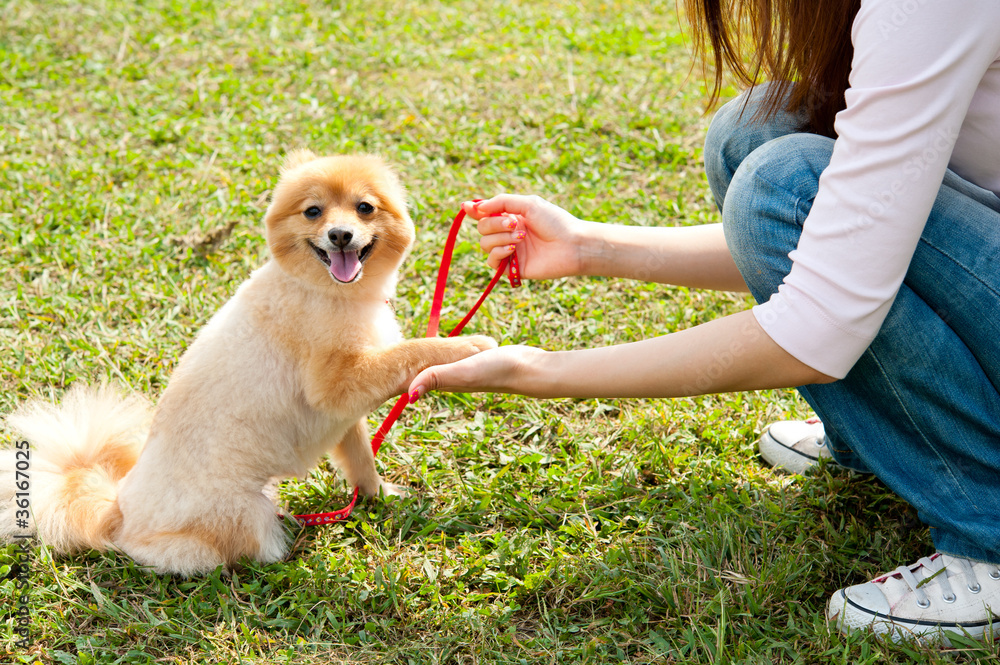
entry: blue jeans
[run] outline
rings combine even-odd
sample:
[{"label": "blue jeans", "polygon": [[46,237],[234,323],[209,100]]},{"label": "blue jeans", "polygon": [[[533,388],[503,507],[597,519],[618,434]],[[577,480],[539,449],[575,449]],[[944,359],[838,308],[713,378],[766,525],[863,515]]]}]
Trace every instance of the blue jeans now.
[{"label": "blue jeans", "polygon": [[[930,526],[936,550],[996,564],[1000,563],[1000,260],[1000,197],[947,172],[902,286],[877,337],[845,378],[830,384],[805,386],[798,389],[824,422],[828,444],[835,459],[845,466],[871,472],[918,511],[919,518]],[[788,253],[795,248],[818,187],[818,178],[829,162],[834,140],[800,131],[801,119],[783,111],[765,122],[754,118],[763,92],[759,89],[722,107],[709,129],[704,154],[709,181],[723,219],[728,246],[744,279],[758,303],[769,299],[792,268]]]}]

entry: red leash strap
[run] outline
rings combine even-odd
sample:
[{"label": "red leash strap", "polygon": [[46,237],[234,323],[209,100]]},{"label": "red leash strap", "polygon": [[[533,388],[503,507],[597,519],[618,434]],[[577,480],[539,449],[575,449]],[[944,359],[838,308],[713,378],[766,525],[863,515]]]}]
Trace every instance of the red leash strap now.
[{"label": "red leash strap", "polygon": [[[425,337],[437,337],[448,272],[450,268],[453,252],[462,223],[466,215],[461,209],[454,219],[443,251]],[[521,283],[516,252],[501,261],[493,277],[476,303],[459,323],[447,336],[452,337],[459,335],[492,291],[506,271],[511,287],[518,287]],[[337,521],[345,520],[350,516],[358,497],[358,489],[356,486],[351,502],[345,507],[333,512],[292,516],[304,526],[324,525]],[[377,455],[385,438],[409,402],[407,394],[403,394],[397,401],[375,433],[371,443],[373,455]]]},{"label": "red leash strap", "polygon": [[[461,225],[466,215],[464,210],[460,210],[452,223],[442,256],[425,337],[433,337],[438,334],[440,317],[453,252]],[[476,312],[499,281],[510,264],[509,280],[512,287],[518,287],[521,283],[516,253],[512,253],[509,257],[502,260],[496,272],[480,298],[469,312],[449,335],[449,337],[458,335]]]},{"label": "red leash strap", "polygon": [[337,521],[346,520],[350,515],[357,501],[359,489],[355,487],[351,502],[345,507],[333,512],[299,515],[293,516],[302,526],[315,526],[328,524]]}]

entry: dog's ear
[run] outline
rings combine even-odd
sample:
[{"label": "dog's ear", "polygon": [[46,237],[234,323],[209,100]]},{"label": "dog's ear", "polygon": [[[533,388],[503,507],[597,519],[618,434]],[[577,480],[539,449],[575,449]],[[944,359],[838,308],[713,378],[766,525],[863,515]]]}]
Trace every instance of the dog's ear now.
[{"label": "dog's ear", "polygon": [[301,165],[317,159],[317,155],[307,149],[297,149],[287,154],[281,168],[281,173],[283,174]]}]

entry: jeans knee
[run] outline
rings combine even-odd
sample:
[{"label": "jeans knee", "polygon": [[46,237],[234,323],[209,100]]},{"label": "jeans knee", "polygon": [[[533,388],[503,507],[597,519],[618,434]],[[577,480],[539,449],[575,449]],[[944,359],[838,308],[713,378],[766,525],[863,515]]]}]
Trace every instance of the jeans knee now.
[{"label": "jeans knee", "polygon": [[722,209],[730,182],[735,172],[744,159],[759,146],[774,138],[797,131],[802,122],[801,116],[781,110],[767,116],[762,108],[773,95],[777,93],[774,83],[763,83],[749,90],[722,106],[713,118],[707,133],[703,152],[707,177],[718,207]]},{"label": "jeans knee", "polygon": [[741,162],[731,178],[722,212],[723,225],[728,246],[736,264],[755,298],[760,302],[767,300],[776,290],[792,267],[788,255],[797,245],[803,223],[809,212],[818,187],[819,176],[829,162],[833,144],[832,139],[812,134],[798,133],[781,136],[758,147]]},{"label": "jeans knee", "polygon": [[730,180],[744,157],[740,139],[744,132],[744,96],[742,95],[722,106],[714,116],[706,134],[703,156],[707,178],[718,208],[721,212]]}]

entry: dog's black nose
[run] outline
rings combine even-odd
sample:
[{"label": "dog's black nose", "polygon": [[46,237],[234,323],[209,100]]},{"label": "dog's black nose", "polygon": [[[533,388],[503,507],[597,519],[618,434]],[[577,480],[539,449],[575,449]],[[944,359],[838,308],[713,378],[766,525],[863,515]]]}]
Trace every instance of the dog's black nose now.
[{"label": "dog's black nose", "polygon": [[353,237],[353,232],[349,229],[341,227],[336,227],[329,230],[327,235],[332,244],[338,249],[342,249],[350,243]]}]

